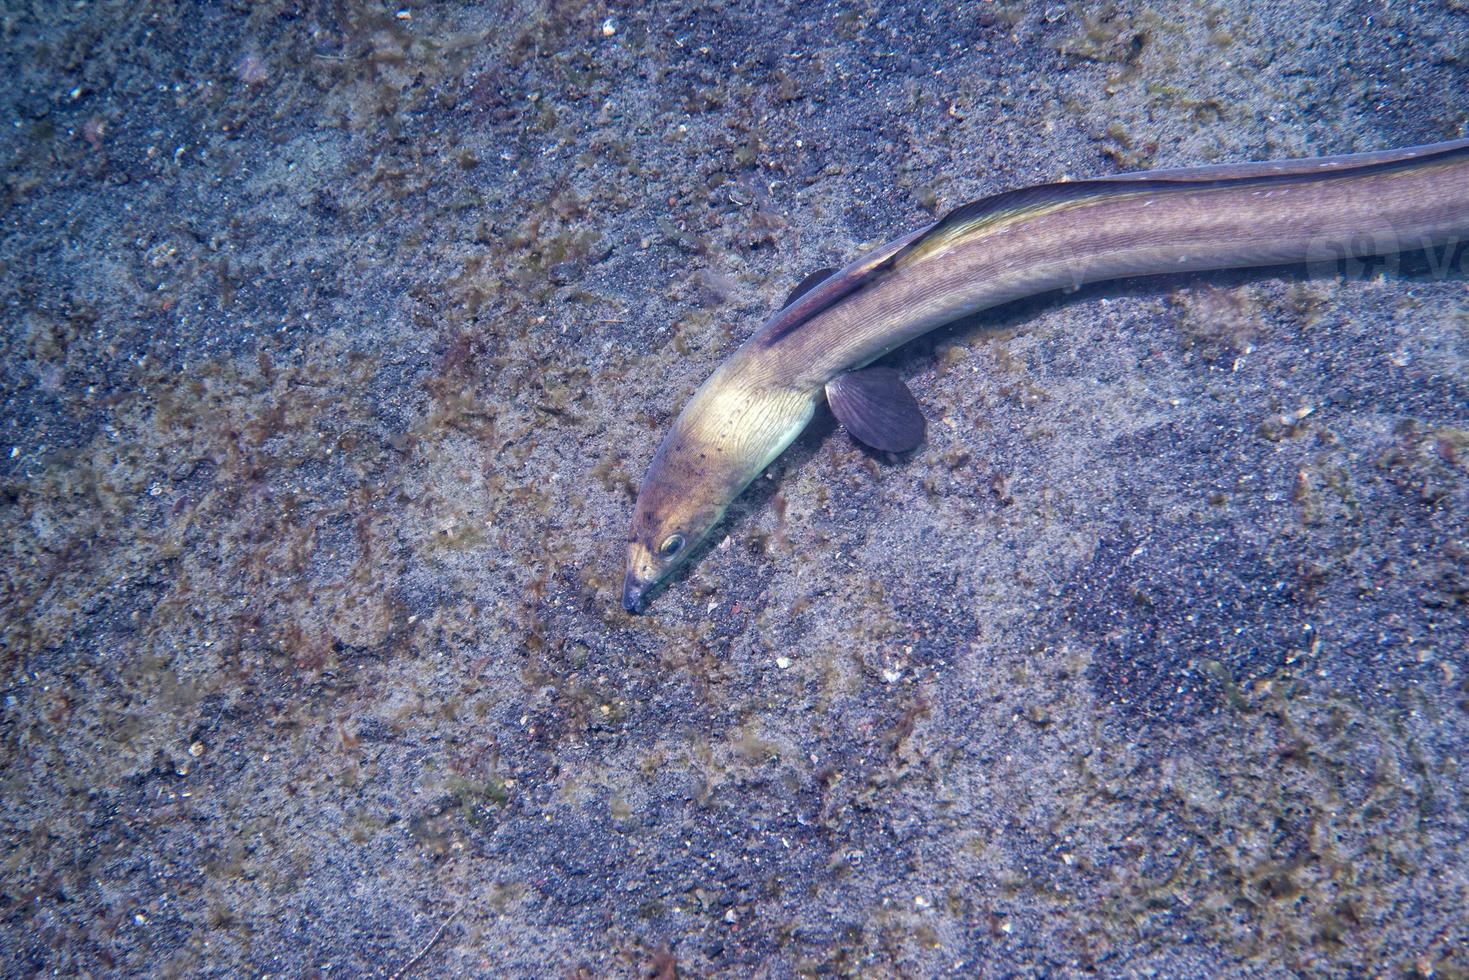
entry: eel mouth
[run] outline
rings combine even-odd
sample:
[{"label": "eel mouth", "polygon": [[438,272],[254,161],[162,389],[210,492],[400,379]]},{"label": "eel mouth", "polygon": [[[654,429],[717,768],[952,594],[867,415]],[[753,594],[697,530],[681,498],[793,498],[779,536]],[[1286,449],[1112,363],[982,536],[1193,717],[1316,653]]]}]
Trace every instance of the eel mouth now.
[{"label": "eel mouth", "polygon": [[625,576],[621,600],[624,610],[630,614],[636,615],[641,613],[643,601],[648,585],[630,571]]}]

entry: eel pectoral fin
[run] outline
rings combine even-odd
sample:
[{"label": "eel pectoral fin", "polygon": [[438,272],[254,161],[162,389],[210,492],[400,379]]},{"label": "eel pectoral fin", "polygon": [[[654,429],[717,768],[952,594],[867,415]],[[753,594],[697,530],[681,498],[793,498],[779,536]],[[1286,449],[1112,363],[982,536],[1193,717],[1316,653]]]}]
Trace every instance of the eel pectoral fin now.
[{"label": "eel pectoral fin", "polygon": [[833,275],[837,270],[830,268],[816,270],[806,276],[790,291],[781,307],[783,311],[803,295]]},{"label": "eel pectoral fin", "polygon": [[924,439],[926,423],[917,401],[894,369],[877,367],[844,373],[827,383],[825,390],[829,404],[835,416],[855,439],[878,450],[902,452],[916,448]]}]

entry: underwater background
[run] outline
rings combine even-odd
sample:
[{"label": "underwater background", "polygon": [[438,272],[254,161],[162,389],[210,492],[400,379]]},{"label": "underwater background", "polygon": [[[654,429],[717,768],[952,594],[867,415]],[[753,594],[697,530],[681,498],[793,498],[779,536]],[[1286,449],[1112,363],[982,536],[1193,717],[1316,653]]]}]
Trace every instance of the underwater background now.
[{"label": "underwater background", "polygon": [[612,4],[157,3],[7,3],[0,17],[0,386],[0,974],[353,976],[998,975],[1460,975],[1469,970],[1469,531],[1469,286],[1465,266],[1424,256],[1130,280],[1015,303],[928,336],[891,357],[930,416],[928,444],[898,461],[860,449],[828,419],[812,427],[732,509],[717,547],[634,618],[617,603],[632,494],[659,440],[690,393],[802,278],[989,192],[1063,177],[1407,146],[1469,135],[1469,2]]}]

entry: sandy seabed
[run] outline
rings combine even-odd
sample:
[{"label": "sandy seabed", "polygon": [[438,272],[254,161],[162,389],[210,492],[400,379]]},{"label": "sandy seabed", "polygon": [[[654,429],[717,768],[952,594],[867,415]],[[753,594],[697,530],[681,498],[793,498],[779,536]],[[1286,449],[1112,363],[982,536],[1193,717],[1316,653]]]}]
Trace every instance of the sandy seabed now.
[{"label": "sandy seabed", "polygon": [[0,300],[0,541],[0,973],[170,976],[481,976],[1460,975],[1469,969],[1469,657],[1469,291],[1460,255],[1130,280],[1017,303],[931,335],[891,357],[930,416],[927,444],[901,459],[866,452],[823,418],[733,508],[712,547],[636,618],[617,604],[630,499],[660,437],[689,394],[802,278],[990,192],[1063,177],[1419,144],[1466,135],[1469,6],[1438,3],[804,5],[341,3],[12,3],[0,17]]}]

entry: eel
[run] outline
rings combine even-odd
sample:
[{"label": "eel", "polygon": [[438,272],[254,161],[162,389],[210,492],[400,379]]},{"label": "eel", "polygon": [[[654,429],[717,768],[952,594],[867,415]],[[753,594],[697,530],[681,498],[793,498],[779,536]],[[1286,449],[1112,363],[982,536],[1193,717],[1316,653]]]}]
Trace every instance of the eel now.
[{"label": "eel", "polygon": [[622,605],[630,613],[640,612],[651,591],[686,561],[739,493],[797,437],[825,397],[834,415],[854,438],[880,451],[905,452],[922,443],[926,423],[917,402],[895,370],[870,363],[929,330],[993,306],[1054,289],[1127,276],[1322,261],[1458,244],[1469,235],[1469,138],[1418,147],[1350,155],[1142,172],[1082,181],[1049,183],[1007,191],[969,203],[837,270],[820,270],[803,279],[780,310],[724,361],[690,399],[657,450],[637,495],[628,541]]}]

